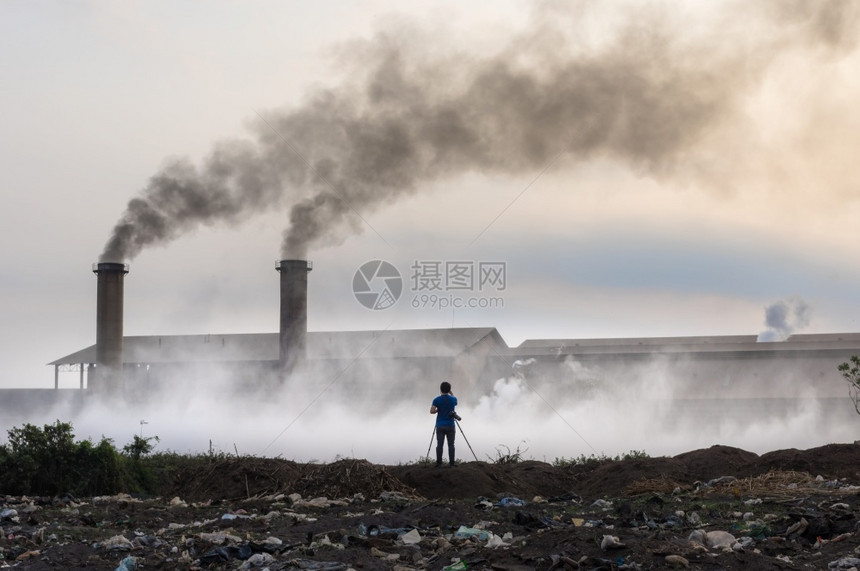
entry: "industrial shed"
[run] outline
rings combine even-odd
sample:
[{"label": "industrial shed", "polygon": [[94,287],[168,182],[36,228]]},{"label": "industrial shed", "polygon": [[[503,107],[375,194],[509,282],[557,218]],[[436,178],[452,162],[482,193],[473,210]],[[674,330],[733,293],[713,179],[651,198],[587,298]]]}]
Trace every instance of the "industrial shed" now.
[{"label": "industrial shed", "polygon": [[[448,378],[458,386],[504,373],[498,369],[508,359],[509,349],[495,328],[455,328],[451,329],[380,330],[307,333],[306,362],[302,371],[295,374],[323,380],[337,376],[340,389],[359,394],[371,387],[393,391],[400,395],[417,390],[426,394],[426,381],[434,385]],[[249,334],[149,336],[127,336],[123,338],[123,376],[124,392],[148,391],[179,379],[203,383],[215,376],[229,377],[238,387],[270,380],[279,372],[279,333]],[[96,368],[96,344],[48,363],[55,368],[55,388],[59,386],[60,372],[73,372],[78,376],[80,388],[86,388],[88,375]]]},{"label": "industrial shed", "polygon": [[730,398],[741,399],[797,397],[800,389],[812,389],[819,398],[845,397],[847,393],[836,367],[860,352],[860,333],[835,334],[796,334],[777,342],[759,342],[756,335],[644,338],[588,339],[556,339],[528,340],[510,352],[520,360],[534,359],[527,372],[532,379],[565,380],[569,383],[609,383],[656,386],[655,380],[668,378],[673,381],[673,399]]},{"label": "industrial shed", "polygon": [[163,336],[123,336],[123,283],[129,267],[125,264],[104,262],[93,267],[97,278],[96,344],[49,363],[55,367],[55,388],[59,386],[60,372],[76,372],[79,388],[108,395],[142,395],[174,382],[213,384],[219,380],[238,390],[264,385],[270,387],[289,379],[301,379],[322,390],[337,381],[337,394],[354,402],[383,398],[402,399],[434,392],[442,380],[449,379],[455,387],[474,396],[491,394],[498,379],[515,376],[532,387],[539,385],[546,400],[584,396],[597,391],[612,395],[636,390],[645,398],[671,400],[746,400],[769,399],[848,398],[836,367],[860,351],[860,333],[798,334],[777,342],[760,342],[756,335],[596,339],[536,339],[511,348],[494,327],[320,332],[307,332],[307,287],[312,265],[305,260],[281,260],[276,267],[280,275],[279,333]]},{"label": "industrial shed", "polygon": [[[845,391],[835,367],[860,351],[860,333],[794,335],[782,342],[758,342],[756,335],[646,338],[529,340],[510,348],[495,328],[472,328],[307,332],[307,365],[314,378],[339,377],[339,388],[358,393],[374,386],[399,393],[427,392],[426,384],[449,378],[456,386],[486,392],[498,378],[520,374],[542,384],[560,384],[567,389],[593,384],[649,382],[649,377],[668,376],[683,381],[675,398],[764,398],[776,395],[793,396],[798,382],[807,383],[822,397],[845,397]],[[126,336],[123,342],[123,374],[125,390],[156,387],[177,377],[204,382],[214,374],[228,375],[239,385],[256,382],[279,371],[279,333],[247,334],[150,336]],[[78,373],[80,388],[86,387],[86,374],[95,366],[96,344],[48,363],[55,367],[55,388],[62,371]]]}]

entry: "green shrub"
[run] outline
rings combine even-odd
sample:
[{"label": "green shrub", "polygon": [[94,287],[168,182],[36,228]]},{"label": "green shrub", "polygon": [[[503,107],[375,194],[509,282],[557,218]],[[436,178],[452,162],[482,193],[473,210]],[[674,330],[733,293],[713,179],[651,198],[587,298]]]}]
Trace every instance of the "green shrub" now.
[{"label": "green shrub", "polygon": [[155,442],[159,442],[159,437],[155,436],[145,438],[134,434],[132,442],[123,447],[121,458],[126,479],[126,491],[140,493],[150,493],[158,487],[157,479],[145,457],[153,452]]},{"label": "green shrub", "polygon": [[97,493],[114,493],[122,487],[122,472],[118,455],[110,439],[103,438],[96,446],[90,441],[75,442],[71,424],[58,421],[53,424],[48,424],[40,428],[30,423],[8,430],[8,443],[0,448],[0,489],[4,493],[18,495],[30,494],[47,495],[57,495],[68,493],[75,495],[91,495]]},{"label": "green shrub", "polygon": [[121,458],[115,449],[112,440],[104,437],[94,446],[90,440],[80,441],[76,446],[75,460],[73,464],[74,476],[77,482],[68,482],[69,490],[76,495],[86,496],[114,494],[124,489],[125,480]]},{"label": "green shrub", "polygon": [[578,466],[595,467],[600,464],[613,461],[617,462],[627,460],[646,458],[651,456],[644,451],[631,450],[623,454],[611,457],[602,452],[600,455],[592,454],[588,456],[582,455],[576,458],[570,458],[560,457],[555,459],[552,464],[557,467],[566,468],[564,467]]},{"label": "green shrub", "polygon": [[170,492],[177,477],[185,471],[211,464],[227,456],[223,453],[213,453],[192,455],[169,452],[153,453],[154,443],[159,441],[157,436],[145,438],[137,436],[119,452],[111,439],[103,437],[97,444],[87,439],[76,443],[71,423],[58,422],[40,427],[28,424],[8,430],[8,443],[0,445],[0,495],[33,495],[54,496],[69,493],[75,496],[87,497],[99,495],[110,495],[121,492],[154,495],[164,495]]}]

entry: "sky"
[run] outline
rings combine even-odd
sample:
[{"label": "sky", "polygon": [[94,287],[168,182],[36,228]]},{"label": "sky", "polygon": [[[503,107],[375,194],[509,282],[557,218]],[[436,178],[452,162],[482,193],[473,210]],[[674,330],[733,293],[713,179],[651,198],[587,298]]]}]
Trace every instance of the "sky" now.
[{"label": "sky", "polygon": [[[760,334],[774,340],[791,333],[856,332],[860,310],[860,170],[856,158],[860,145],[860,11],[853,2],[611,2],[439,1],[86,2],[8,0],[0,5],[0,169],[3,187],[0,299],[1,387],[51,388],[55,377],[49,362],[95,343],[95,263],[101,260],[130,263],[125,292],[125,335],[275,332],[278,327],[278,259],[306,256],[314,264],[309,279],[309,330],[494,326],[510,346],[536,338],[597,338]],[[403,290],[391,308],[367,309],[354,296],[356,271],[371,260],[388,261],[402,276]],[[426,289],[429,268],[472,268],[475,279],[469,287]],[[478,284],[481,263],[504,267],[504,283]],[[75,387],[77,375],[65,374],[60,386]],[[458,303],[492,307],[439,307]]]}]

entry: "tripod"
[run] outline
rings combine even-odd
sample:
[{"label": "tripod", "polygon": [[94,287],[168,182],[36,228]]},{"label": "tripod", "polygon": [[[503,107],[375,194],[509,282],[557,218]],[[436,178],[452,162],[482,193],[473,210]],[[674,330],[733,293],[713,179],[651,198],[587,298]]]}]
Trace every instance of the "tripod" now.
[{"label": "tripod", "polygon": [[[462,435],[474,457],[476,462],[478,462],[478,459],[458,421],[455,419],[456,426],[458,427]],[[433,431],[431,434],[431,439],[426,456],[426,457],[429,462],[430,456],[429,456],[436,433],[436,429],[435,424]]]}]

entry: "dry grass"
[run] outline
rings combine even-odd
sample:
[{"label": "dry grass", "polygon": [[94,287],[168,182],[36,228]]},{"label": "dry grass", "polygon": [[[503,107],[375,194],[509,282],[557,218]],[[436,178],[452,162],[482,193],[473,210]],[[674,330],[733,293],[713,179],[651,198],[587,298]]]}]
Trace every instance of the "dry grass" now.
[{"label": "dry grass", "polygon": [[740,479],[720,485],[700,490],[702,494],[723,494],[730,493],[738,498],[758,497],[764,499],[782,500],[814,495],[834,495],[845,494],[844,490],[830,487],[825,485],[807,472],[789,471],[771,471],[764,474]]},{"label": "dry grass", "polygon": [[384,467],[375,465],[365,460],[347,459],[316,467],[308,466],[302,476],[295,482],[294,489],[306,497],[313,497],[324,496],[330,498],[339,498],[350,497],[360,492],[369,498],[378,497],[382,491],[394,491],[403,493],[409,496],[417,496],[414,490],[405,485],[386,471]]},{"label": "dry grass", "polygon": [[805,472],[787,471],[771,471],[761,475],[737,480],[724,485],[723,489],[729,488],[736,496],[753,497],[789,498],[813,492],[818,493],[828,493],[834,490],[825,489],[818,485],[814,477]]},{"label": "dry grass", "polygon": [[[823,485],[807,472],[787,471],[771,471],[764,474],[699,488],[696,492],[703,495],[719,494],[721,495],[730,494],[738,498],[763,497],[782,499],[814,494],[819,495],[839,494],[844,492]],[[693,490],[692,486],[682,484],[668,477],[662,476],[656,478],[642,479],[627,486],[624,491],[628,496],[648,493],[669,494],[678,488],[685,492]]]},{"label": "dry grass", "polygon": [[648,493],[671,494],[675,489],[680,487],[683,490],[689,490],[690,486],[684,486],[674,480],[663,476],[657,478],[643,479],[635,482],[625,487],[624,492],[627,495],[636,495]]}]

